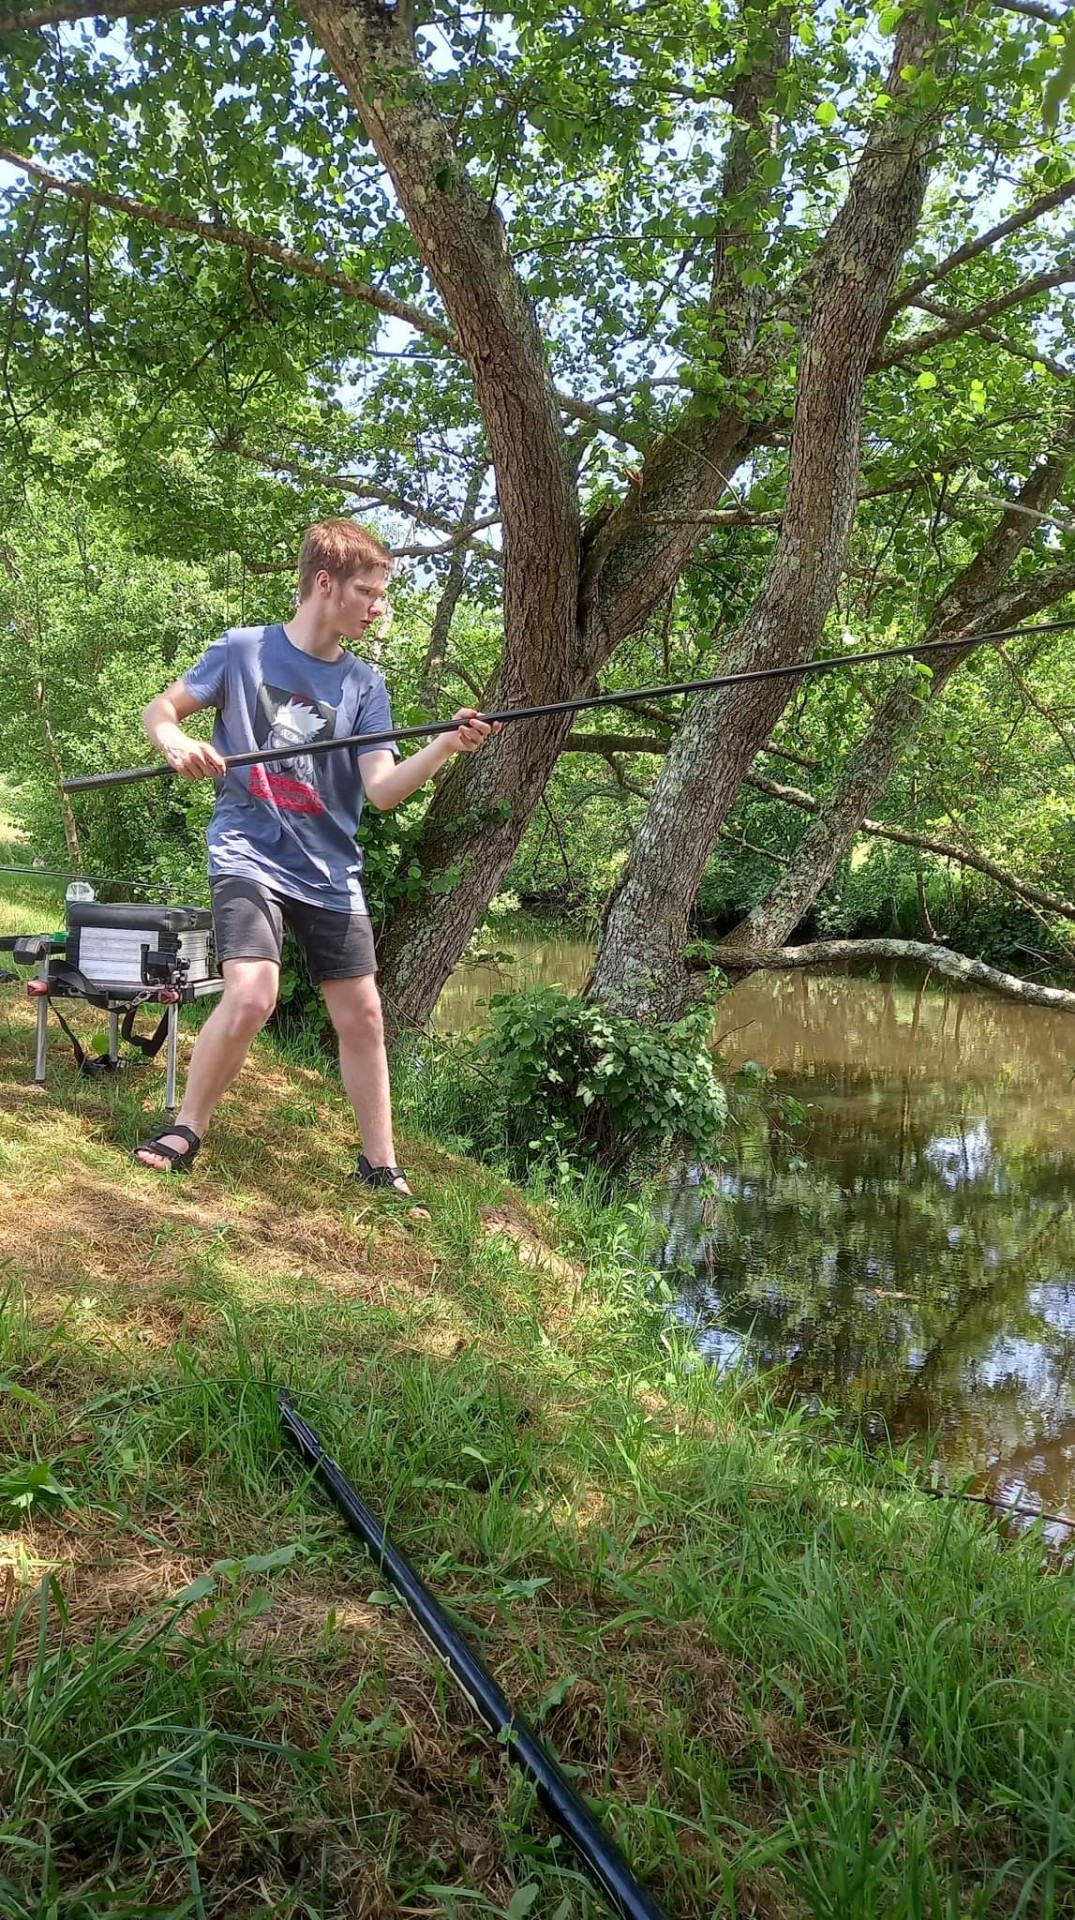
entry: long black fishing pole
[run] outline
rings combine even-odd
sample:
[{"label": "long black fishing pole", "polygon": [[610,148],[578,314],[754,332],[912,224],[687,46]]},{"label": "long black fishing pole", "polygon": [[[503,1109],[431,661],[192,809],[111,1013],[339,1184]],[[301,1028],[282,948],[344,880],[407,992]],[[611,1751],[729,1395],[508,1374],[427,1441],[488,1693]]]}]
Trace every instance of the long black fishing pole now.
[{"label": "long black fishing pole", "polygon": [[418,1626],[448,1668],[482,1720],[504,1745],[508,1754],[534,1782],[545,1809],[568,1838],[590,1874],[621,1920],[666,1920],[660,1908],[634,1876],[622,1852],[596,1822],[532,1729],[511,1707],[506,1696],[404,1556],[387,1539],[383,1528],[308,1424],[299,1415],[286,1391],[279,1394],[277,1404],[285,1427],[347,1521],[406,1604]]},{"label": "long black fishing pole", "polygon": [[[485,713],[477,716],[493,725],[706,691],[822,672],[938,651],[950,652],[1021,637],[1075,629],[1074,619],[901,646],[682,682]],[[455,730],[456,720],[430,722],[404,728],[305,742],[301,746],[245,752],[224,757],[227,769],[347,749],[368,749],[402,740],[425,738]],[[68,793],[171,775],[174,770],[166,763],[64,780],[62,789]]]},{"label": "long black fishing pole", "polygon": [[31,878],[78,880],[101,885],[121,885],[156,893],[174,893],[175,889],[169,885],[152,881],[137,880],[129,876],[90,874],[74,871],[35,866],[0,864],[0,873]]}]

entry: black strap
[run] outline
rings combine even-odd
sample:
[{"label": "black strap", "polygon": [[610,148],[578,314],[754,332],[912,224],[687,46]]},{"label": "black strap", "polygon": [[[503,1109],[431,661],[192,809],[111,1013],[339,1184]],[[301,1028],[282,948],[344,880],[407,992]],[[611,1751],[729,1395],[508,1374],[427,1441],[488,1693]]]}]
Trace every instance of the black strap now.
[{"label": "black strap", "polygon": [[[134,1033],[133,1024],[141,1005],[157,996],[151,993],[139,994],[125,1012],[120,1029],[123,1040],[134,1048],[147,1060],[154,1059],[166,1039],[171,1008],[167,1006],[152,1036],[141,1036]],[[120,1072],[122,1062],[106,1053],[87,1053],[61,1011],[58,1002],[49,994],[48,1002],[72,1047],[77,1071],[88,1075]],[[109,1010],[108,996],[92,990],[93,984],[74,967],[53,968],[49,975],[49,984],[62,977],[62,984],[73,988],[79,996],[98,1008]],[[83,991],[82,982],[92,991]]]},{"label": "black strap", "polygon": [[373,1167],[364,1154],[360,1156],[357,1170],[359,1179],[374,1189],[393,1187],[398,1179],[406,1180],[407,1176],[401,1167],[388,1165]]},{"label": "black strap", "polygon": [[[151,1152],[168,1160],[173,1167],[188,1165],[192,1162],[202,1144],[201,1137],[183,1124],[173,1124],[163,1127],[160,1134],[147,1141],[140,1142],[133,1150],[133,1158],[144,1152]],[[188,1150],[184,1152],[177,1148],[165,1144],[165,1137],[174,1135],[188,1142]]]},{"label": "black strap", "polygon": [[102,1074],[119,1071],[119,1061],[113,1061],[107,1053],[87,1053],[57,1005],[49,996],[49,1003],[56,1018],[72,1046],[77,1071],[89,1075]]},{"label": "black strap", "polygon": [[171,1010],[170,1006],[166,1009],[152,1035],[147,1037],[134,1034],[133,1028],[134,1022],[141,1002],[136,1001],[125,1013],[120,1029],[122,1037],[125,1042],[139,1051],[146,1060],[154,1059],[166,1039]]},{"label": "black strap", "polygon": [[177,1136],[187,1141],[189,1147],[195,1151],[199,1149],[202,1143],[202,1137],[198,1135],[190,1128],[184,1124],[175,1123],[164,1126],[160,1134],[154,1137],[154,1141],[145,1145],[154,1145],[166,1136]]}]

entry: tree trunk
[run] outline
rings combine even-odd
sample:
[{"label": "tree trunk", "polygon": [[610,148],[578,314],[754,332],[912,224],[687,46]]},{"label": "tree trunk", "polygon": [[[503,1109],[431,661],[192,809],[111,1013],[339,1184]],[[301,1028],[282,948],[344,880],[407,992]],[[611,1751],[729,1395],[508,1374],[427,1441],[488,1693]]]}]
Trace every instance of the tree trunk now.
[{"label": "tree trunk", "polygon": [[[918,672],[903,673],[887,693],[860,742],[849,757],[837,787],[806,832],[790,866],[778,878],[768,894],[729,936],[729,945],[777,946],[790,937],[822,892],[862,828],[865,817],[886,791],[901,750],[920,722],[927,703],[934,701],[968,654],[962,651],[922,656],[932,675],[925,689]],[[1067,476],[1074,452],[1070,424],[1064,445],[1032,473],[984,546],[942,596],[925,637],[927,641],[994,629],[1010,621],[1016,623],[1067,594],[1075,583],[1075,569],[1060,566],[1005,595],[1000,591],[1004,575],[1041,526],[1026,510],[1042,511],[1052,502]]]},{"label": "tree trunk", "polygon": [[68,797],[63,788],[64,772],[58,747],[48,714],[44,685],[40,679],[34,683],[33,698],[39,714],[48,757],[55,781],[59,807],[64,831],[69,864],[76,873],[81,870],[82,859],[76,820]]},{"label": "tree trunk", "polygon": [[[895,102],[868,139],[845,202],[818,255],[811,312],[799,370],[785,514],[777,546],[761,590],[722,663],[731,672],[809,658],[827,615],[850,537],[860,459],[861,406],[866,375],[907,245],[915,230],[923,199],[934,127],[908,103],[903,71],[921,69],[936,29],[918,13],[903,15],[887,87]],[[589,992],[603,1004],[642,1020],[668,1020],[680,1013],[690,994],[681,956],[694,896],[717,835],[750,764],[789,698],[787,683],[765,682],[699,697],[670,749],[635,844],[628,870],[607,912]]]},{"label": "tree trunk", "polygon": [[[465,583],[467,556],[466,548],[460,545],[453,554],[435,610],[428,644],[419,677],[419,703],[429,714],[436,714],[439,706],[446,666],[448,640],[455,611]],[[469,481],[462,510],[461,527],[466,527],[473,521],[483,477],[482,468],[476,467]]]},{"label": "tree trunk", "polygon": [[[502,215],[471,184],[417,61],[412,0],[387,7],[378,0],[304,0],[301,11],[334,65],[391,179],[428,271],[445,303],[474,381],[495,473],[503,527],[505,649],[496,695],[499,704],[532,704],[571,697],[586,672],[577,620],[580,520],[573,466],[535,313],[508,257]],[[473,761],[457,759],[436,792],[419,858],[430,890],[398,910],[381,951],[389,1021],[424,1020],[497,885],[536,804],[566,729],[566,722],[506,730]]]},{"label": "tree trunk", "polygon": [[[617,644],[662,602],[705,530],[658,524],[649,517],[652,503],[696,509],[718,501],[748,442],[748,429],[735,405],[715,417],[692,404],[647,455],[642,486],[631,483],[619,508],[601,507],[570,560],[552,546],[530,556],[529,591],[537,596],[570,594],[571,642],[551,643],[547,621],[513,616],[505,590],[505,646],[491,705],[538,704],[586,693]],[[478,756],[454,762],[433,798],[415,854],[427,883],[419,899],[401,901],[380,944],[381,983],[390,1029],[425,1023],[474,926],[497,888],[550,777],[570,728],[570,715],[507,729]],[[719,326],[729,372],[762,373],[752,358],[758,315],[758,291],[743,286],[732,258],[737,201],[762,152],[772,150],[778,127],[763,115],[764,96],[788,52],[787,19],[781,15],[775,23],[762,22],[756,67],[740,78],[733,103],[739,123],[731,138],[718,197],[718,234],[712,283],[711,324]],[[472,350],[450,282],[437,276],[439,241],[426,239],[416,212],[412,225],[469,357]],[[479,368],[472,359],[503,509],[506,564],[513,551],[512,515],[501,479],[502,443],[489,422]],[[366,120],[380,152],[391,166],[389,142]],[[513,464],[527,456],[525,434],[509,451]],[[323,0],[312,0],[305,10],[312,21],[325,15]],[[410,215],[397,162],[393,175]],[[512,381],[502,366],[491,379]]]},{"label": "tree trunk", "polygon": [[746,948],[719,943],[710,950],[709,959],[714,965],[736,977],[753,970],[793,969],[844,964],[863,959],[912,960],[965,983],[985,986],[1024,1003],[1067,1012],[1075,1012],[1075,992],[1029,982],[937,944],[882,938],[822,941],[794,947]]}]

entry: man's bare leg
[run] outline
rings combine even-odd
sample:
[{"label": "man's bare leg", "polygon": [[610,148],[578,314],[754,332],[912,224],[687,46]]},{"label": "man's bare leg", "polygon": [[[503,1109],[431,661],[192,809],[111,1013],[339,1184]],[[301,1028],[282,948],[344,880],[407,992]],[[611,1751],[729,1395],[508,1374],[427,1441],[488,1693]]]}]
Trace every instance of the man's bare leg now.
[{"label": "man's bare leg", "polygon": [[[396,1165],[392,1128],[390,1086],[381,1005],[374,974],[355,978],[323,982],[321,989],[338,1038],[341,1074],[346,1092],[355,1112],[365,1156],[372,1166]],[[411,1191],[405,1178],[393,1183],[400,1194],[409,1195]]]},{"label": "man's bare leg", "polygon": [[[196,1040],[187,1077],[183,1102],[174,1124],[186,1126],[203,1138],[218,1102],[240,1073],[253,1039],[269,1017],[276,1003],[280,971],[277,962],[258,959],[224,961],[221,969],[225,984],[221,998]],[[146,1150],[136,1155],[138,1162],[159,1171],[169,1171],[170,1163],[161,1156]],[[157,1136],[184,1155],[189,1149],[189,1142],[167,1130]]]}]

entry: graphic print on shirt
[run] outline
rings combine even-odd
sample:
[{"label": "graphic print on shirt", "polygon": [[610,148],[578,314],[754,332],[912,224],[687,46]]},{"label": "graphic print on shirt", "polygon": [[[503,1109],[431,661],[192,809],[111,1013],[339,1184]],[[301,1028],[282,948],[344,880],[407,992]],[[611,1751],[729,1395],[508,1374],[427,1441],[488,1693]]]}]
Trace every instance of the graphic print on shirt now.
[{"label": "graphic print on shirt", "polygon": [[[322,736],[335,734],[336,709],[325,703],[263,682],[259,687],[254,712],[254,735],[259,747],[296,749]],[[316,758],[299,753],[282,765],[255,766],[251,769],[249,791],[254,798],[270,801],[282,810],[316,815],[325,812],[325,803],[317,788]]]}]

